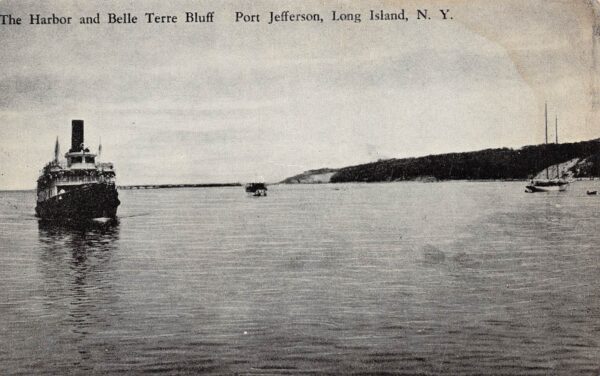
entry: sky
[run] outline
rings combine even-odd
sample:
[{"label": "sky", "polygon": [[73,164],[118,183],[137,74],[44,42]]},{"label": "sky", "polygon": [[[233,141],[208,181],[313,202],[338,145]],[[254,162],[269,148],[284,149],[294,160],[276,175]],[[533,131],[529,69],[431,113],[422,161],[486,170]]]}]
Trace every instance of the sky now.
[{"label": "sky", "polygon": [[[63,154],[69,148],[71,119],[84,119],[86,143],[93,151],[102,142],[102,160],[115,163],[118,184],[200,183],[264,181],[275,182],[309,169],[345,166],[385,159],[503,147],[516,147],[544,142],[544,105],[547,101],[552,124],[558,115],[560,142],[574,142],[600,137],[600,52],[600,4],[597,0],[411,1],[173,1],[166,4],[156,1],[75,2],[71,1],[0,1],[0,13],[23,17],[25,25],[0,27],[0,189],[33,189],[40,170],[53,156],[55,138],[59,138]],[[105,19],[106,12],[174,14],[180,17],[178,24],[80,25],[77,17],[98,13]],[[320,12],[324,23],[291,23],[267,25],[268,11]],[[409,22],[368,22],[369,9],[393,11],[404,7]],[[29,14],[73,16],[73,25],[29,25]],[[185,11],[215,12],[215,23],[185,24],[181,18]],[[416,9],[450,9],[451,20],[443,20],[437,14],[427,21],[415,21]],[[331,21],[331,11],[362,13],[362,23]],[[261,14],[261,23],[235,23],[235,11]]]}]

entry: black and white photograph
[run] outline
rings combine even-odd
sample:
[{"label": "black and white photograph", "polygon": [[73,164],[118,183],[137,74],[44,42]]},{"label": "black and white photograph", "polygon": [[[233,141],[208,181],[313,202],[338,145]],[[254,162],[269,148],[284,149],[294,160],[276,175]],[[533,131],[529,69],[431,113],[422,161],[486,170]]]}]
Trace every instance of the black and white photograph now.
[{"label": "black and white photograph", "polygon": [[600,0],[237,0],[84,0],[0,0],[0,374],[18,375],[600,375]]}]

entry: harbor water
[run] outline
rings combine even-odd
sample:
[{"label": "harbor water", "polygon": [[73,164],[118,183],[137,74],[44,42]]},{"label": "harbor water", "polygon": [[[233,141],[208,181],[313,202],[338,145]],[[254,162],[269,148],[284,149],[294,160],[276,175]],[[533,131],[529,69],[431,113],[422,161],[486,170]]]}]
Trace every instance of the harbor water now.
[{"label": "harbor water", "polygon": [[598,189],[599,181],[574,182],[567,193],[524,193],[525,182],[463,182],[269,186],[268,197],[248,197],[242,187],[193,189],[121,190],[118,223],[81,226],[59,226],[41,223],[34,217],[34,191],[0,192],[0,369],[6,374],[329,374],[598,375],[600,368],[600,196],[586,196],[587,189]]}]

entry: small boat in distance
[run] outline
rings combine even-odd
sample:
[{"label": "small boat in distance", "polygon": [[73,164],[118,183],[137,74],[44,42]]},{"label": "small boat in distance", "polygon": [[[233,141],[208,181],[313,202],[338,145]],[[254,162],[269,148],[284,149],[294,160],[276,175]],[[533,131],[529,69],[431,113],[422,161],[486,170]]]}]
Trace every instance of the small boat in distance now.
[{"label": "small boat in distance", "polygon": [[267,188],[265,183],[262,183],[254,182],[252,183],[247,183],[245,186],[245,191],[253,196],[259,197],[260,196],[267,196]]},{"label": "small boat in distance", "polygon": [[586,193],[588,194],[586,195],[598,195],[598,191],[597,190],[593,190],[593,191],[588,190]]},{"label": "small boat in distance", "polygon": [[531,193],[537,192],[564,191],[568,188],[569,182],[561,179],[549,179],[547,180],[532,180],[530,184],[526,186],[526,192]]},{"label": "small boat in distance", "polygon": [[[531,180],[530,184],[526,186],[525,192],[529,193],[557,191],[561,192],[566,191],[569,185],[569,182],[561,178],[560,177],[559,165],[557,165],[556,170],[556,178],[550,180],[549,176],[548,167],[546,167],[545,171],[546,175],[546,179]],[[545,104],[545,144],[548,145],[548,129],[547,108],[547,104]],[[555,127],[555,141],[558,145],[558,121],[556,116]]]},{"label": "small boat in distance", "polygon": [[72,221],[77,220],[91,220],[97,218],[116,218],[117,209],[120,203],[115,183],[115,172],[112,163],[98,163],[96,159],[101,152],[101,144],[98,150],[98,155],[91,152],[84,144],[84,120],[72,120],[72,131],[71,148],[65,155],[66,161],[60,159],[59,143],[57,137],[54,153],[54,159],[44,167],[37,181],[37,204],[35,210],[37,217],[46,220]]}]

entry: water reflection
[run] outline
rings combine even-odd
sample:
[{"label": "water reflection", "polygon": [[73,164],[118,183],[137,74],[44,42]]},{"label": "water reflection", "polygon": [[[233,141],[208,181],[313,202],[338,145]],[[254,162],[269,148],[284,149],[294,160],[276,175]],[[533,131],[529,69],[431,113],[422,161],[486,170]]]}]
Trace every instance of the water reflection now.
[{"label": "water reflection", "polygon": [[43,293],[43,303],[46,313],[57,320],[59,341],[72,349],[67,355],[75,366],[85,369],[91,359],[93,351],[89,337],[109,327],[114,314],[110,308],[118,299],[114,289],[114,276],[113,259],[119,239],[119,225],[118,221],[102,224],[90,223],[75,226],[39,221],[39,239],[41,248],[39,267],[44,282]]}]

